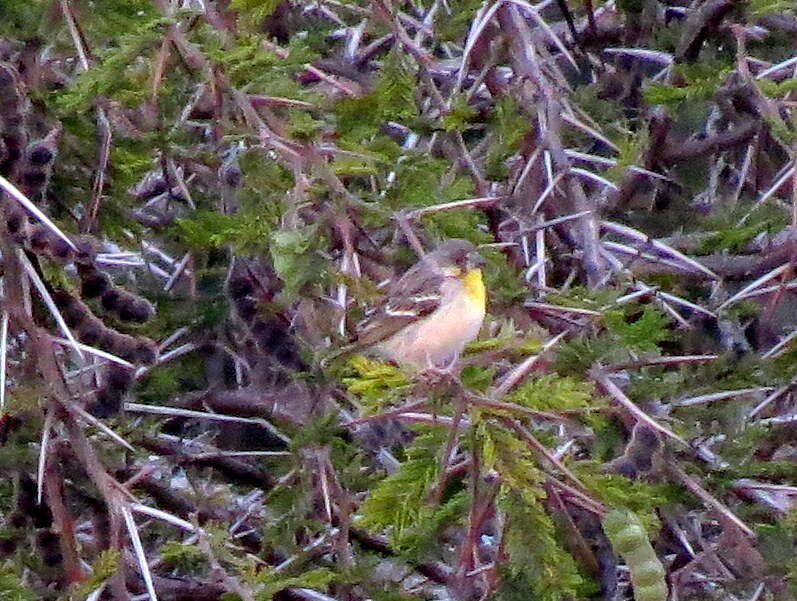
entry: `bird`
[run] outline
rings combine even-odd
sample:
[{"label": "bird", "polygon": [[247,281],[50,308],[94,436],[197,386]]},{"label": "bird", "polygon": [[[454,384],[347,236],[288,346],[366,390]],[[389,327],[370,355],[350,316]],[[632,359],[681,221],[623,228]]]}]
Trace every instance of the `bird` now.
[{"label": "bird", "polygon": [[421,370],[448,367],[456,361],[466,345],[477,337],[485,318],[487,297],[481,268],[486,262],[471,242],[461,239],[450,239],[441,243],[435,250],[424,255],[420,260],[389,287],[385,297],[356,328],[356,341],[347,349],[365,352],[401,365]]}]

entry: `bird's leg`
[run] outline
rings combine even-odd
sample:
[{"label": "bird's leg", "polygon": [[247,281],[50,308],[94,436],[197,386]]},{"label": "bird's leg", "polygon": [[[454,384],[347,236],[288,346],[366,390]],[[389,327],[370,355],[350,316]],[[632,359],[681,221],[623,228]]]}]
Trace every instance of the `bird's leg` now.
[{"label": "bird's leg", "polygon": [[433,362],[427,353],[426,367],[420,375],[423,380],[432,387],[437,388],[442,385],[457,386],[461,386],[457,372],[455,368],[458,361],[458,356],[454,355],[451,361],[443,366],[439,366]]}]

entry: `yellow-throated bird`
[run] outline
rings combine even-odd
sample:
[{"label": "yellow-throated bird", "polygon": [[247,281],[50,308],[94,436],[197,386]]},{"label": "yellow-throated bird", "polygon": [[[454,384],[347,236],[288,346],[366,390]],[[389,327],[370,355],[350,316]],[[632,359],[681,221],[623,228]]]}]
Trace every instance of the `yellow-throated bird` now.
[{"label": "yellow-throated bird", "polygon": [[451,238],[426,255],[389,288],[386,297],[358,327],[357,340],[348,350],[368,349],[380,357],[421,369],[445,366],[457,358],[467,344],[477,336],[485,317],[486,293],[480,268],[485,262],[471,242]]}]

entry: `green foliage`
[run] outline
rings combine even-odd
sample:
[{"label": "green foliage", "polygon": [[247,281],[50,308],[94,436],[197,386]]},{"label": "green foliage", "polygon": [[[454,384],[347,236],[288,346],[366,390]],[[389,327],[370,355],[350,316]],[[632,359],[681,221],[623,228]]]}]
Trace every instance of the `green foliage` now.
[{"label": "green foliage", "polygon": [[463,385],[469,389],[484,392],[493,384],[496,371],[492,366],[487,368],[470,365],[463,368],[460,374],[460,379]]},{"label": "green foliage", "polygon": [[260,23],[263,19],[271,15],[276,9],[282,0],[230,0],[229,9],[237,11],[239,20],[245,24],[253,27]]},{"label": "green foliage", "polygon": [[317,137],[322,129],[324,122],[313,118],[306,110],[296,109],[289,109],[289,118],[290,124],[288,130],[289,135],[296,140],[307,142],[311,141]]},{"label": "green foliage", "polygon": [[310,101],[314,100],[314,93],[300,86],[294,76],[305,69],[305,65],[317,59],[318,55],[311,47],[309,38],[292,37],[287,49],[287,56],[283,57],[263,45],[261,35],[257,34],[239,36],[231,47],[224,47],[210,29],[202,29],[201,41],[208,57],[219,64],[225,71],[232,85],[237,88],[245,88],[247,92]]},{"label": "green foliage", "polygon": [[306,571],[296,576],[288,576],[270,569],[261,570],[256,577],[256,592],[255,597],[256,601],[269,601],[279,592],[287,588],[305,588],[324,591],[338,577],[329,569],[319,568]]},{"label": "green foliage", "polygon": [[348,359],[344,371],[341,375],[341,381],[346,386],[349,393],[358,396],[370,410],[375,411],[383,407],[389,401],[395,399],[397,395],[407,388],[409,381],[407,375],[394,366],[388,363],[370,359],[361,355],[356,355]]},{"label": "green foliage", "polygon": [[748,15],[753,19],[757,19],[771,14],[791,12],[793,14],[795,11],[794,3],[789,0],[750,0],[744,4]]},{"label": "green foliage", "polygon": [[274,268],[284,285],[284,292],[289,296],[295,295],[307,285],[312,282],[318,285],[322,284],[326,276],[326,264],[316,252],[324,243],[324,236],[320,234],[319,228],[314,224],[297,229],[276,231],[271,235],[270,244],[270,251]]},{"label": "green foliage", "polygon": [[667,328],[669,320],[661,311],[651,305],[646,305],[641,315],[634,321],[627,321],[628,317],[623,311],[615,310],[606,312],[604,316],[604,322],[608,331],[619,339],[619,342],[627,348],[644,351],[658,351],[658,344],[672,337]]},{"label": "green foliage", "polygon": [[121,32],[134,30],[145,20],[156,19],[159,13],[155,5],[148,0],[102,0],[102,10],[96,10],[97,6],[84,0],[78,2],[70,3],[76,14],[79,23],[87,38],[90,48],[105,47],[119,36]]},{"label": "green foliage", "polygon": [[774,136],[784,143],[790,145],[797,142],[797,127],[795,127],[794,119],[786,121],[779,115],[765,115],[764,120]]},{"label": "green foliage", "polygon": [[2,17],[0,21],[0,35],[13,38],[18,36],[23,32],[31,38],[35,38],[41,31],[44,16],[51,3],[46,0],[32,0],[28,2],[17,2],[13,0],[3,0],[0,6]]},{"label": "green foliage", "polygon": [[522,111],[515,100],[510,96],[504,96],[496,104],[490,121],[494,138],[489,148],[486,163],[486,177],[493,180],[502,180],[506,178],[508,173],[505,164],[506,159],[517,151],[520,141],[529,129],[531,121]]},{"label": "green foliage", "polygon": [[[120,554],[118,551],[110,550],[103,550],[92,564],[92,569],[89,577],[78,585],[70,595],[70,599],[84,599],[103,584],[106,580],[114,575],[119,570]],[[4,599],[1,593],[0,599]]]},{"label": "green foliage", "polygon": [[386,57],[380,70],[379,78],[375,88],[375,93],[378,100],[378,108],[381,120],[404,122],[414,118],[417,113],[414,94],[416,79],[416,69],[411,61],[403,54],[394,48]]},{"label": "green foliage", "polygon": [[359,97],[343,97],[336,102],[334,112],[336,118],[338,131],[342,137],[344,147],[368,142],[376,135],[378,125],[381,121],[381,116],[377,94],[372,93]]},{"label": "green foliage", "polygon": [[498,250],[493,248],[480,249],[480,253],[487,262],[483,269],[485,281],[488,292],[489,304],[494,305],[507,305],[518,301],[526,296],[527,290],[517,272],[509,263],[507,256]]},{"label": "green foliage", "polygon": [[669,485],[630,479],[618,474],[602,472],[600,464],[595,461],[580,461],[572,463],[571,467],[576,475],[589,492],[606,505],[614,507],[623,507],[633,512],[640,517],[647,529],[652,530],[658,528],[660,524],[657,513],[658,509],[673,501],[673,489]]},{"label": "green foliage", "polygon": [[286,167],[270,157],[258,147],[241,153],[239,160],[240,167],[244,175],[243,187],[240,192],[240,198],[242,206],[245,210],[265,209],[264,204],[269,204],[269,210],[276,220],[283,212],[281,198],[283,194],[294,186],[295,182],[292,174]]},{"label": "green foliage", "polygon": [[213,211],[195,211],[188,217],[176,221],[177,234],[182,243],[199,250],[205,250],[222,247],[229,244],[237,251],[247,254],[255,254],[268,248],[269,235],[276,224],[271,220],[269,215],[245,211],[229,215]]},{"label": "green foliage", "polygon": [[616,357],[625,356],[625,351],[612,346],[616,341],[606,334],[596,336],[586,336],[574,338],[559,345],[554,362],[554,367],[557,372],[563,375],[583,376],[599,359],[604,360],[608,357]]},{"label": "green foliage", "polygon": [[497,335],[491,338],[482,338],[469,343],[466,349],[466,353],[475,353],[492,350],[496,350],[500,349],[511,354],[514,357],[522,358],[540,351],[543,346],[543,344],[539,337],[532,334],[524,337],[522,332],[518,332],[512,322],[508,320],[502,323]]},{"label": "green foliage", "polygon": [[612,309],[604,312],[604,321],[606,331],[593,336],[572,339],[559,345],[555,363],[556,370],[563,375],[583,375],[595,362],[600,361],[608,363],[629,360],[633,351],[640,352],[658,353],[660,343],[671,338],[671,334],[667,327],[668,319],[656,308],[651,305],[645,305],[640,315],[638,305],[623,305],[617,309]]},{"label": "green foliage", "polygon": [[715,229],[716,231],[701,242],[700,253],[709,253],[724,250],[732,252],[739,252],[761,232],[775,233],[787,225],[787,220],[783,211],[766,203],[756,203],[751,206],[747,202],[729,211],[719,211],[701,224],[707,230]]},{"label": "green foliage", "polygon": [[764,79],[755,81],[759,88],[765,95],[771,98],[781,97],[791,92],[797,91],[797,78],[791,78],[778,82]]},{"label": "green foliage", "polygon": [[370,142],[377,134],[378,127],[383,123],[390,121],[404,123],[412,121],[417,117],[417,111],[414,94],[416,82],[416,70],[411,61],[394,49],[385,58],[373,91],[362,96],[353,98],[345,97],[338,100],[334,108],[338,130],[342,138],[343,147]]},{"label": "green foliage", "polygon": [[361,507],[362,525],[373,530],[389,529],[393,540],[398,541],[405,539],[408,533],[422,524],[422,517],[428,518],[426,509],[427,497],[431,485],[438,477],[440,468],[439,449],[443,447],[447,432],[443,429],[429,429],[424,433],[419,435],[406,450],[407,459],[401,463],[397,472],[380,481],[370,493]]},{"label": "green foliage", "polygon": [[0,564],[0,601],[35,601],[39,598],[35,593],[23,584],[20,577],[18,569],[9,562]]},{"label": "green foliage", "polygon": [[625,175],[628,168],[637,163],[648,147],[650,142],[647,129],[642,128],[635,132],[625,132],[621,139],[615,141],[619,149],[618,155],[616,159],[617,163],[605,172],[605,177],[612,182],[619,183]]},{"label": "green foliage", "polygon": [[160,551],[162,559],[167,565],[184,573],[190,574],[197,573],[207,565],[207,558],[204,552],[196,545],[191,545],[176,541],[168,541],[162,546]]},{"label": "green foliage", "polygon": [[443,500],[438,507],[427,503],[419,508],[417,522],[410,528],[404,528],[392,538],[397,551],[409,561],[421,561],[432,554],[439,545],[440,536],[444,530],[461,524],[467,515],[471,500],[468,491],[459,491]]},{"label": "green foliage", "polygon": [[445,131],[460,131],[467,128],[471,120],[475,117],[477,113],[476,109],[469,104],[466,95],[460,93],[454,96],[450,110],[443,118],[442,126]]},{"label": "green foliage", "polygon": [[461,199],[462,197],[451,198],[441,183],[449,166],[445,160],[433,158],[426,153],[414,152],[408,152],[395,167],[396,176],[395,183],[386,193],[384,200],[390,208],[426,206],[453,200]]},{"label": "green foliage", "polygon": [[444,17],[437,20],[436,24],[439,38],[443,41],[459,42],[463,36],[467,33],[474,14],[484,4],[479,0],[452,0],[446,3]]},{"label": "green foliage", "polygon": [[544,476],[537,466],[535,456],[527,444],[517,438],[506,429],[486,420],[481,420],[474,429],[472,434],[475,439],[474,444],[480,448],[485,471],[494,470],[501,474],[507,486],[516,491],[537,497],[543,494],[542,484]]},{"label": "green foliage", "polygon": [[146,56],[156,43],[162,40],[163,35],[173,21],[165,18],[154,18],[140,23],[133,31],[120,36],[118,46],[109,50],[101,55],[99,63],[78,76],[75,84],[57,97],[57,104],[60,111],[65,114],[79,113],[91,107],[98,97],[111,97],[131,106],[137,105],[145,99],[150,92],[149,88],[146,84],[150,76],[150,67]]},{"label": "green foliage", "polygon": [[[495,540],[497,577],[490,599],[549,601],[598,598],[596,587],[567,552],[576,533],[562,531],[558,503],[546,497],[550,466],[504,419],[518,419],[547,447],[579,442],[562,460],[590,495],[612,509],[605,528],[628,563],[638,601],[662,601],[662,570],[647,538],[659,529],[658,509],[687,513],[711,546],[727,534],[680,484],[657,482],[661,447],[644,481],[606,473],[628,437],[619,412],[611,412],[586,377],[588,368],[654,356],[719,352],[722,342],[698,326],[686,334],[651,303],[617,304],[636,282],[620,272],[593,291],[581,286],[579,239],[569,222],[549,232],[550,286],[562,286],[563,294],[530,286],[545,302],[600,312],[573,325],[570,335],[505,400],[516,406],[566,414],[563,424],[518,417],[521,412],[469,404],[460,429],[420,426],[391,446],[398,469],[387,474],[385,449],[373,452],[399,429],[377,414],[418,399],[433,414],[449,417],[457,407],[444,387],[360,355],[307,374],[271,362],[229,323],[231,307],[224,284],[234,254],[275,268],[275,303],[257,302],[258,317],[277,309],[295,322],[307,346],[327,347],[311,326],[335,284],[346,284],[353,307],[346,319],[385,294],[374,282],[390,270],[401,272],[418,259],[395,228],[395,213],[475,196],[474,180],[452,145],[460,136],[488,181],[506,180],[523,144],[541,127],[532,84],[502,77],[508,55],[501,11],[484,24],[493,43],[473,49],[462,86],[428,89],[426,60],[456,76],[456,59],[476,16],[493,5],[482,0],[446,0],[426,22],[429,2],[395,3],[360,0],[326,3],[230,0],[213,10],[179,9],[165,13],[152,0],[68,0],[91,63],[85,73],[59,2],[0,0],[2,60],[19,65],[32,102],[27,125],[35,138],[59,123],[64,127],[44,209],[66,232],[81,230],[103,149],[101,106],[113,130],[95,235],[126,251],[145,239],[175,258],[191,252],[191,274],[166,293],[159,274],[121,266],[110,267],[115,282],[157,303],[157,315],[146,324],[127,324],[103,314],[99,298],[86,301],[111,326],[161,342],[180,330],[169,349],[188,343],[196,350],[147,369],[125,394],[143,404],[175,405],[183,396],[219,391],[235,400],[306,384],[312,397],[334,398],[374,428],[341,424],[349,417],[330,407],[307,418],[281,402],[271,416],[290,439],[285,453],[261,457],[235,451],[274,448],[249,428],[212,428],[187,418],[112,416],[109,425],[139,449],[129,455],[91,425],[86,439],[109,470],[146,467],[163,483],[174,470],[189,483],[170,492],[222,520],[204,525],[215,558],[242,586],[241,596],[267,601],[287,587],[311,588],[338,597],[404,601],[439,592],[408,574],[415,566],[439,559],[457,570],[456,538],[466,533],[475,490],[495,502],[497,530],[477,533]],[[725,114],[715,123],[717,91],[732,83],[734,40],[709,32],[693,64],[673,63],[667,80],[629,55],[616,59],[593,81],[568,71],[561,86],[543,55],[539,66],[566,108],[615,141],[616,153],[577,128],[561,129],[563,147],[615,158],[605,177],[619,183],[643,156],[668,180],[644,178],[619,202],[605,202],[598,187],[588,190],[602,216],[627,223],[656,238],[686,233],[687,253],[749,253],[762,234],[774,235],[791,224],[787,205],[752,199],[787,160],[796,127],[782,116],[762,116],[762,127],[783,145],[758,143],[739,201],[732,195],[745,147],[724,149],[672,166],[668,157],[651,153],[645,101],[659,104],[673,140],[726,131]],[[785,485],[797,480],[797,462],[791,461],[790,425],[746,420],[754,395],[697,406],[678,406],[683,397],[739,388],[788,385],[797,375],[797,344],[764,361],[754,340],[752,353],[726,354],[707,364],[625,369],[627,396],[667,407],[666,425],[687,439],[708,440],[721,462],[708,467],[686,452],[667,455],[718,497],[747,477]],[[486,246],[528,226],[530,198],[514,198],[500,207],[429,211],[411,224],[423,241],[464,238],[482,246],[489,303],[486,337],[469,345],[459,380],[467,390],[486,394],[516,363],[541,350],[542,327],[529,324],[523,302],[531,288],[503,251]],[[53,394],[42,385],[23,325],[13,321],[9,341],[9,393],[0,424],[0,513],[8,517],[31,492],[21,490],[19,474],[35,475],[44,418]],[[0,601],[85,597],[115,574],[120,554],[80,545],[80,561],[92,568],[84,582],[59,591],[63,567],[43,565],[34,525],[8,521],[0,534],[17,562],[0,566]],[[757,532],[767,581],[797,583],[797,512],[775,518],[764,504],[749,502],[733,507]],[[174,226],[148,228],[135,220],[142,202],[128,190],[166,159],[185,172],[195,210],[171,198]],[[148,559],[160,560],[162,576],[206,580],[209,559],[199,546],[179,543],[169,525],[153,522],[144,533]],[[98,491],[61,446],[74,521],[91,525]],[[320,467],[344,490],[335,518],[350,512],[355,532],[347,554],[339,555],[334,524],[326,512]],[[633,275],[697,303],[712,302],[710,282],[673,273]],[[750,59],[774,64],[792,55],[794,40],[772,27],[766,37],[746,43]],[[653,19],[642,40],[650,51],[672,53],[684,35],[684,21]],[[731,19],[743,24],[776,13],[794,14],[793,0],[750,0],[736,5]],[[104,381],[102,366],[94,379],[69,353],[57,356],[77,395]],[[74,267],[40,256],[38,263],[48,283],[79,291]],[[340,220],[347,218],[363,276],[339,273],[335,266],[346,240]],[[352,96],[308,76],[310,63],[338,78],[350,67],[358,72]],[[164,435],[196,441],[177,456],[148,459],[152,440]],[[776,105],[797,91],[796,79],[753,82]],[[360,526],[390,536],[391,552],[380,555],[357,544]],[[711,211],[704,215],[690,203],[707,187],[708,174],[719,174]],[[256,494],[244,483],[247,470],[267,469],[276,483]],[[231,151],[236,153],[243,179],[219,184],[216,175]],[[419,38],[425,57],[414,57],[387,12],[400,9],[398,24]],[[768,306],[751,302],[734,305],[725,315],[743,324]],[[454,434],[457,466],[441,484],[442,452]],[[631,27],[650,0],[617,0]],[[297,153],[289,153],[263,135],[252,109]],[[718,596],[739,595],[708,569]],[[575,525],[592,545],[595,532],[574,513]],[[50,411],[54,434],[63,434],[65,414]],[[765,416],[789,410],[785,396]],[[252,527],[260,537],[258,550],[244,534]],[[635,459],[645,451],[631,445],[622,456]],[[264,39],[264,31],[280,28],[278,42]],[[203,443],[219,448],[217,458],[201,451]],[[268,100],[261,96],[307,101],[308,105]],[[420,136],[418,147],[409,148],[407,133]],[[490,93],[473,79],[481,70]],[[751,583],[739,574],[739,590]]]},{"label": "green foliage", "polygon": [[533,598],[542,601],[563,601],[567,599],[582,598],[595,589],[579,572],[573,557],[562,548],[557,541],[557,533],[554,523],[541,504],[541,496],[528,491],[502,490],[498,503],[506,518],[504,549],[509,559],[500,566],[501,575],[500,600],[511,601]]},{"label": "green foliage", "polygon": [[507,396],[507,400],[531,408],[544,411],[563,411],[589,408],[592,397],[595,393],[593,383],[585,381],[580,381],[568,376],[562,377],[555,374],[545,374],[537,378],[529,378],[520,386]]},{"label": "green foliage", "polygon": [[783,579],[787,582],[792,592],[797,588],[797,547],[794,542],[795,538],[794,529],[789,524],[778,523],[774,524],[759,524],[756,529],[760,550],[767,563],[767,573],[772,577]]},{"label": "green foliage", "polygon": [[731,72],[732,67],[724,63],[716,61],[703,61],[699,63],[678,65],[679,74],[685,81],[684,85],[678,87],[666,84],[647,84],[644,89],[644,99],[650,104],[677,104],[683,102],[689,102],[702,101],[711,99]]}]

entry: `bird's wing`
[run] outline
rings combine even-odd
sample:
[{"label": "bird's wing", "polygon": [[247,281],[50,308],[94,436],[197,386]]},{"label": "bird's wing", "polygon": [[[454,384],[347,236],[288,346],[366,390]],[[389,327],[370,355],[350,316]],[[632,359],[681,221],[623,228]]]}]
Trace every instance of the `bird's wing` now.
[{"label": "bird's wing", "polygon": [[440,289],[444,276],[438,272],[421,275],[420,271],[411,270],[391,287],[384,301],[375,308],[357,327],[358,332],[356,346],[362,348],[376,344],[388,338],[403,328],[435,311],[441,303]]}]

